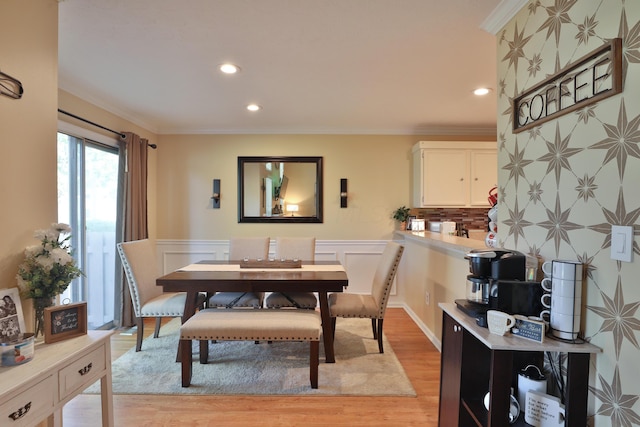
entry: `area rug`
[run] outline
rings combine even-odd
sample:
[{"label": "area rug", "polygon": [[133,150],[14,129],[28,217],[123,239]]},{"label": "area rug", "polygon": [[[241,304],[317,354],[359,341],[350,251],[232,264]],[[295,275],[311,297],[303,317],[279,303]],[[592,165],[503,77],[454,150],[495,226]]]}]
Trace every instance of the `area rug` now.
[{"label": "area rug", "polygon": [[[368,319],[346,319],[338,318],[335,341],[335,364],[324,364],[324,351],[322,342],[320,346],[319,389],[311,389],[309,381],[309,344],[302,342],[288,342],[258,343],[241,341],[210,343],[209,364],[200,365],[197,353],[199,345],[194,341],[194,357],[192,382],[189,388],[181,388],[181,372],[180,363],[175,362],[177,351],[179,319],[175,319],[162,327],[159,339],[148,338],[143,341],[142,351],[136,352],[133,348],[112,363],[113,394],[237,395],[320,395],[387,396],[416,396],[415,391],[388,341],[384,337],[384,355],[378,352],[377,341],[372,338],[371,323]],[[99,393],[99,382],[87,389],[84,393]]]}]

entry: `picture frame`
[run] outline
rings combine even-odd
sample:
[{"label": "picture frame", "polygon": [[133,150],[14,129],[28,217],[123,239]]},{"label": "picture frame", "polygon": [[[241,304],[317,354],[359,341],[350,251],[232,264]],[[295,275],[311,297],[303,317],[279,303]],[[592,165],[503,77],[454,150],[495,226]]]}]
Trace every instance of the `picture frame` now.
[{"label": "picture frame", "polygon": [[87,302],[78,302],[80,303],[68,304],[45,308],[44,313],[44,340],[47,344],[87,334]]},{"label": "picture frame", "polygon": [[19,289],[15,287],[16,288],[0,289],[0,342],[11,342],[21,338],[22,334],[26,333],[25,323],[20,298]]}]

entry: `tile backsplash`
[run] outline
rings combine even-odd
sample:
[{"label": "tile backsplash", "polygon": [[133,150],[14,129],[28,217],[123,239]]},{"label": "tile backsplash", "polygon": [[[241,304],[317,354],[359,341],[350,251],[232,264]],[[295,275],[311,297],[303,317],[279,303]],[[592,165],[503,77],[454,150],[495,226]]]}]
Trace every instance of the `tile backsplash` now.
[{"label": "tile backsplash", "polygon": [[427,221],[451,221],[464,224],[464,227],[470,230],[488,230],[488,219],[487,214],[490,208],[412,208],[409,214],[415,215],[419,218],[423,218]]}]

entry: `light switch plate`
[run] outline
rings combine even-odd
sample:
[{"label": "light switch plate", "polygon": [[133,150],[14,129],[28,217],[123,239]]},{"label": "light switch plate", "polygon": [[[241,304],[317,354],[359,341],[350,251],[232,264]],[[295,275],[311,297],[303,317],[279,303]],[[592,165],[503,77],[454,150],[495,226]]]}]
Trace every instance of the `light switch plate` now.
[{"label": "light switch plate", "polygon": [[627,262],[632,262],[633,244],[633,226],[624,226],[612,225],[611,234],[611,259]]}]

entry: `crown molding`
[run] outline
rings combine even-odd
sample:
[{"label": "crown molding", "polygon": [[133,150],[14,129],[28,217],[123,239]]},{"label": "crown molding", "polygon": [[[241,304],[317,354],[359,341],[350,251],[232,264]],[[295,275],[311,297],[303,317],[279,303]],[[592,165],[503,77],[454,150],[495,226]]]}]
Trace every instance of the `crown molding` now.
[{"label": "crown molding", "polygon": [[530,0],[503,0],[491,13],[480,26],[480,28],[489,33],[495,36]]}]

